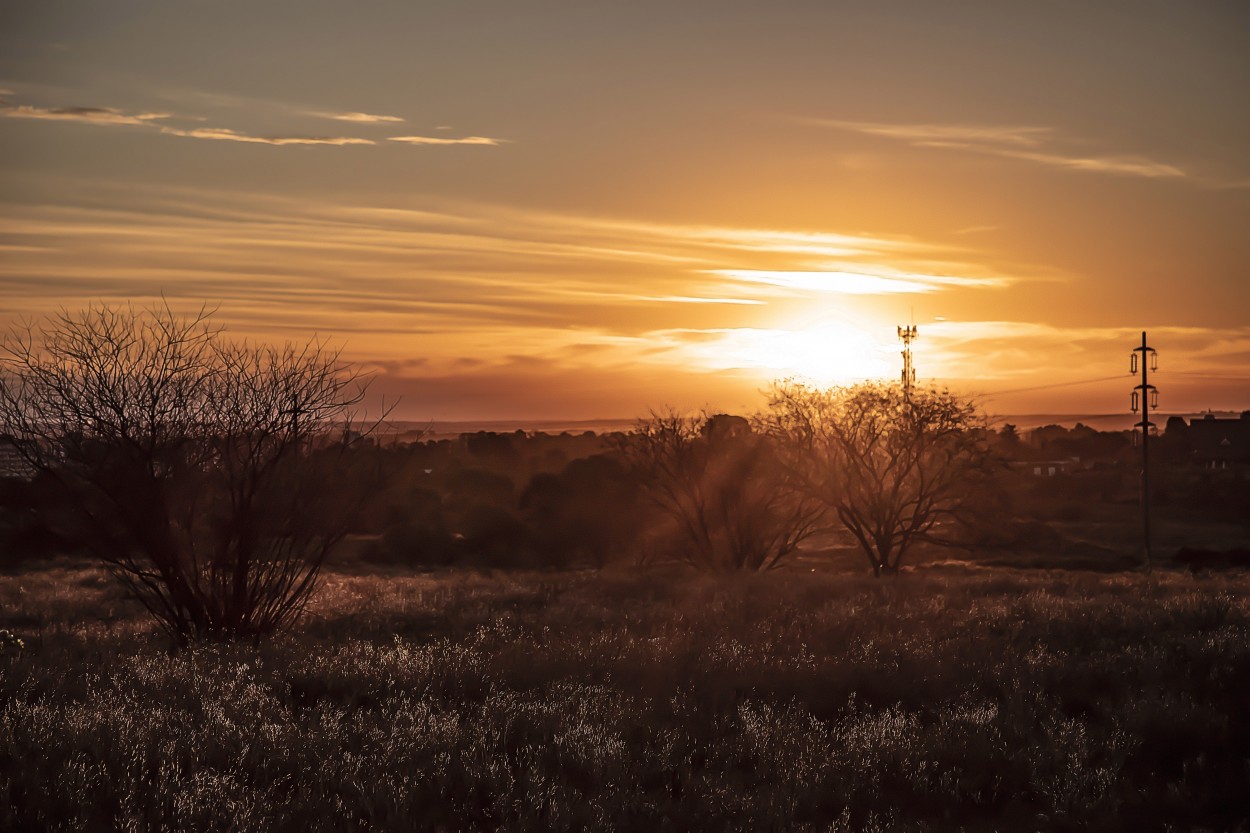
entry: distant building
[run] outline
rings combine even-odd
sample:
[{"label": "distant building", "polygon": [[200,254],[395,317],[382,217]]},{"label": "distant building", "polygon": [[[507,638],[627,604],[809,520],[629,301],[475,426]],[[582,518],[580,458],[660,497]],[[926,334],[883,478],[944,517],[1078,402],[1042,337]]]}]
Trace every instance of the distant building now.
[{"label": "distant building", "polygon": [[1071,457],[1063,459],[1025,460],[1013,461],[1009,463],[1012,468],[1026,472],[1038,477],[1051,477],[1062,474],[1067,474],[1084,468],[1079,457]]},{"label": "distant building", "polygon": [[1242,466],[1250,466],[1250,411],[1243,411],[1238,419],[1221,419],[1208,412],[1203,418],[1190,420],[1186,434],[1187,441],[1192,450],[1194,462],[1202,467],[1212,469],[1225,469]]},{"label": "distant building", "polygon": [[36,470],[13,446],[10,442],[0,438],[0,479],[14,479],[28,481],[32,480],[36,474]]}]

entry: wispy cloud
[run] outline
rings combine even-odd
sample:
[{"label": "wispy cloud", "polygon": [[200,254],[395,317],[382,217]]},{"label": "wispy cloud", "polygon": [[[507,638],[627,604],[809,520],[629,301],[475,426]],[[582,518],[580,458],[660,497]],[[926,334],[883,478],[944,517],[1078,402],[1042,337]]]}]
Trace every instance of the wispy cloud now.
[{"label": "wispy cloud", "polygon": [[332,113],[328,112],[312,112],[311,115],[323,118],[354,123],[367,124],[401,123],[405,121],[402,117],[371,114],[360,112]]},{"label": "wispy cloud", "polygon": [[[941,263],[945,249],[898,237],[653,223],[477,205],[404,209],[310,203],[266,197],[161,189],[127,195],[127,210],[43,206],[2,216],[9,244],[64,247],[55,253],[10,254],[0,274],[0,288],[13,300],[89,298],[106,285],[127,297],[146,297],[175,286],[189,296],[235,299],[279,321],[298,315],[299,326],[333,332],[357,321],[370,339],[398,338],[423,329],[488,335],[477,346],[489,355],[505,323],[509,329],[547,327],[565,339],[587,331],[632,335],[667,327],[746,326],[767,306],[772,317],[797,315],[830,290],[845,293],[933,292],[998,284],[947,259],[944,269],[901,268],[909,263]],[[466,355],[473,351],[452,339],[452,347]]]},{"label": "wispy cloud", "polygon": [[1141,157],[1095,157],[1075,155],[1066,155],[1036,151],[1015,150],[1010,148],[982,146],[957,142],[921,142],[924,147],[947,148],[1034,162],[1052,167],[1091,172],[1150,178],[1183,178],[1187,176],[1185,171],[1175,166],[1157,162]]},{"label": "wispy cloud", "polygon": [[907,274],[898,273],[885,275],[837,270],[820,271],[736,270],[714,270],[712,273],[748,282],[762,283],[787,289],[809,292],[855,295],[872,295],[918,293],[929,293],[952,287],[989,287],[1005,285],[1008,281],[1003,279]]},{"label": "wispy cloud", "polygon": [[1012,126],[937,124],[891,124],[870,122],[812,119],[809,123],[902,141],[916,147],[954,150],[1030,162],[1060,169],[1145,178],[1188,178],[1188,172],[1176,166],[1134,155],[1092,155],[1064,150],[1060,139],[1053,128],[1036,126]]},{"label": "wispy cloud", "polygon": [[[969,380],[976,391],[990,397],[1010,397],[1007,401],[1044,400],[1048,389],[1057,385],[1088,385],[1092,391],[1107,390],[1113,403],[1119,406],[1130,383],[1126,355],[1140,339],[1141,327],[1074,327],[1022,321],[966,320],[936,322],[921,326],[929,372],[935,376]],[[1179,395],[1198,379],[1245,380],[1245,356],[1250,354],[1250,327],[1227,328],[1156,326],[1149,329],[1151,343],[1164,354],[1160,378],[1163,389]]]},{"label": "wispy cloud", "polygon": [[508,140],[477,136],[472,136],[457,138],[429,137],[420,136],[398,136],[388,137],[388,141],[417,145],[472,145],[495,146],[508,142]]},{"label": "wispy cloud", "polygon": [[508,416],[564,412],[605,416],[634,413],[649,402],[753,408],[768,378],[799,372],[823,381],[895,371],[894,320],[876,321],[873,306],[919,295],[852,296],[748,272],[842,271],[891,289],[944,286],[922,276],[963,275],[950,256],[967,257],[969,250],[930,246],[922,240],[830,231],[664,223],[480,204],[414,200],[406,209],[187,188],[128,188],[86,183],[74,193],[84,204],[0,205],[4,241],[23,248],[0,257],[0,330],[8,323],[96,300],[147,302],[165,298],[178,309],[212,298],[224,301],[218,319],[235,336],[272,342],[316,332],[346,343],[345,359],[380,365],[376,391],[407,396],[411,418],[426,418],[431,401],[465,414],[498,407]]},{"label": "wispy cloud", "polygon": [[1053,131],[1048,127],[940,124],[897,124],[821,119],[812,119],[811,123],[849,130],[865,134],[892,138],[917,143],[940,142],[978,142],[1030,147],[1036,147],[1042,144]]},{"label": "wispy cloud", "polygon": [[[877,317],[908,299],[934,298],[944,289],[943,313],[997,306],[987,292],[1019,278],[961,265],[971,250],[932,246],[921,240],[864,234],[657,223],[476,204],[425,202],[406,208],[354,205],[198,189],[126,188],[86,183],[76,193],[84,205],[0,205],[4,257],[0,259],[0,326],[68,304],[167,298],[176,306],[223,299],[220,319],[234,335],[274,341],[315,331],[348,341],[350,359],[393,363],[381,391],[406,393],[420,406],[443,384],[465,403],[531,400],[547,408],[554,394],[576,388],[587,395],[578,412],[618,413],[616,402],[720,402],[730,387],[752,397],[768,378],[798,372],[823,382],[898,373],[893,315]],[[1125,354],[1140,333],[1138,328],[1048,326],[1034,322],[923,320],[917,358],[921,376],[961,382],[974,392],[990,394],[1125,373]],[[1157,329],[1149,333],[1166,360],[1168,403],[1182,401],[1170,374],[1245,375],[1250,330]],[[1012,395],[1001,408],[1031,408],[1045,396]],[[1106,383],[1108,401],[1121,406],[1126,386]]]},{"label": "wispy cloud", "polygon": [[[12,103],[0,97],[0,117],[78,122],[106,126],[128,125],[152,128],[165,135],[196,139],[276,146],[328,146],[375,145],[382,141],[363,137],[290,134],[261,135],[231,128],[217,127],[182,128],[163,123],[171,119],[202,122],[207,120],[199,116],[175,115],[168,112],[133,112],[107,107],[43,107]],[[478,136],[456,137],[396,136],[388,140],[407,144],[436,146],[459,145],[497,146],[509,142],[504,139]],[[354,112],[346,113],[304,112],[319,117],[359,124],[383,124],[403,122],[401,117]]]},{"label": "wispy cloud", "polygon": [[373,140],[349,137],[307,136],[257,136],[223,128],[200,128],[188,130],[164,126],[160,131],[165,134],[190,138],[273,145],[375,145]]},{"label": "wispy cloud", "polygon": [[172,114],[165,112],[140,112],[130,113],[113,108],[87,107],[44,108],[26,105],[12,105],[0,103],[0,117],[82,122],[103,125],[149,125],[153,122],[170,118]]}]

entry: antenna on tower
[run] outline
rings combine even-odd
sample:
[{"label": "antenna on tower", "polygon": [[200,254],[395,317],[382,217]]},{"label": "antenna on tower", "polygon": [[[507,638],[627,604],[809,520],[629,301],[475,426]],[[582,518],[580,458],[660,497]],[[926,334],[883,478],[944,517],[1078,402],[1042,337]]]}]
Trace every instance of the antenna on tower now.
[{"label": "antenna on tower", "polygon": [[902,382],[905,402],[910,400],[911,391],[916,379],[916,375],[912,359],[911,343],[918,335],[917,326],[913,323],[909,325],[899,325],[897,329],[899,339],[903,342],[904,348],[901,354],[903,359]]}]

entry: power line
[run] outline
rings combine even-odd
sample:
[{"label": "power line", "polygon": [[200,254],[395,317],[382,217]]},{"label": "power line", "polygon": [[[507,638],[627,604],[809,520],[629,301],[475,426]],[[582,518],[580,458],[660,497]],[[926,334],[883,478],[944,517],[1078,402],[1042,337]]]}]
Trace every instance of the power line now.
[{"label": "power line", "polygon": [[1120,375],[1101,377],[1065,382],[1040,385],[988,392],[975,395],[981,398],[991,398],[1011,394],[1044,390],[1090,384],[1101,382],[1122,380],[1125,376]]}]

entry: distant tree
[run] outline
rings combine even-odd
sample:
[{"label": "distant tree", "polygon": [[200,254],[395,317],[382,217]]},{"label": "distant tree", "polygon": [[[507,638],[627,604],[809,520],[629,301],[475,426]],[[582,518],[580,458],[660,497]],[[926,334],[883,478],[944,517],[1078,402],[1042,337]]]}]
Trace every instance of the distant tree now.
[{"label": "distant tree", "polygon": [[1173,415],[1166,420],[1165,435],[1175,435],[1179,437],[1184,437],[1188,432],[1188,425],[1184,417]]},{"label": "distant tree", "polygon": [[570,461],[559,474],[541,473],[534,476],[521,495],[519,506],[532,528],[536,545],[545,564],[560,566],[581,560],[602,568],[609,560],[619,557],[635,544],[642,521],[637,482],[625,469],[618,457],[608,454],[598,454]]},{"label": "distant tree", "polygon": [[353,450],[343,440],[350,408],[362,399],[365,386],[356,372],[318,342],[275,347],[230,343],[211,322],[209,310],[184,318],[163,305],[149,309],[95,305],[79,313],[61,313],[41,328],[11,331],[0,352],[0,430],[26,462],[56,484],[64,509],[57,531],[100,559],[178,643],[199,638],[257,637],[286,625],[300,613],[314,588],[326,553],[346,532],[352,508],[330,485],[349,476],[354,491],[363,483],[345,462]]},{"label": "distant tree", "polygon": [[644,495],[675,525],[679,555],[696,567],[711,571],[761,570],[775,568],[821,526],[823,518],[822,506],[808,496],[779,488],[779,470],[770,438],[754,433],[745,419],[723,415],[688,417],[670,411],[639,422],[634,431],[622,438],[621,448],[639,479]]},{"label": "distant tree", "polygon": [[912,546],[921,541],[955,544],[957,520],[971,509],[974,497],[995,467],[985,420],[972,403],[944,390],[912,390],[909,396],[899,385],[873,382],[847,387],[819,389],[788,381],[774,385],[768,411],[759,417],[760,429],[774,440],[785,461],[791,488],[828,508],[857,540],[876,575],[896,572]]},{"label": "distant tree", "polygon": [[380,539],[376,539],[365,551],[366,558],[378,561],[388,561],[429,568],[450,565],[458,555],[459,543],[448,526],[441,495],[434,489],[413,486],[409,491],[403,505],[391,505],[387,512]]}]

